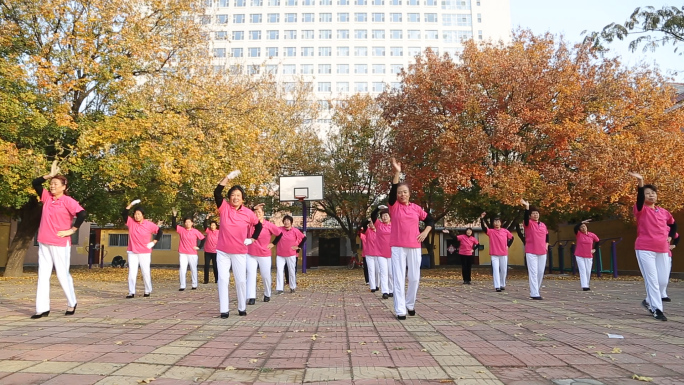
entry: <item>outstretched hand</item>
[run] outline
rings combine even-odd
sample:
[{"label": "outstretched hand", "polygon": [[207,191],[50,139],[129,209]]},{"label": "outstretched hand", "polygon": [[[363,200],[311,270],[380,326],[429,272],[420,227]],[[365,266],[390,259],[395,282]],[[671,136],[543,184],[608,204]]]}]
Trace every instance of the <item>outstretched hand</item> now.
[{"label": "outstretched hand", "polygon": [[230,180],[234,179],[240,175],[241,173],[241,171],[239,170],[233,170],[235,171],[231,171],[226,177],[226,179]]},{"label": "outstretched hand", "polygon": [[486,214],[486,212],[483,212],[480,216],[481,219],[485,218]]},{"label": "outstretched hand", "polygon": [[449,234],[451,232],[446,228],[441,231],[445,234]]},{"label": "outstretched hand", "polygon": [[393,156],[391,159],[392,168],[395,173],[401,173],[402,168],[401,167],[401,163],[397,162],[395,158]]},{"label": "outstretched hand", "polygon": [[177,209],[173,208],[172,210],[172,214],[175,218],[176,217],[178,213]]},{"label": "outstretched hand", "polygon": [[586,219],[588,220],[584,220],[580,223],[586,224],[592,221],[592,219]]},{"label": "outstretched hand", "polygon": [[388,208],[388,206],[384,205],[380,205],[377,207],[381,210],[387,210]]},{"label": "outstretched hand", "polygon": [[642,175],[638,173],[634,172],[628,172],[629,175],[637,179],[642,180],[644,179]]},{"label": "outstretched hand", "polygon": [[57,175],[61,172],[61,170],[58,164],[58,160],[54,160],[51,165],[51,170],[49,174],[46,175],[48,176],[46,177],[51,178]]},{"label": "outstretched hand", "polygon": [[529,202],[524,199],[521,199],[520,201],[523,206],[527,209],[529,209],[529,204],[530,206]]}]

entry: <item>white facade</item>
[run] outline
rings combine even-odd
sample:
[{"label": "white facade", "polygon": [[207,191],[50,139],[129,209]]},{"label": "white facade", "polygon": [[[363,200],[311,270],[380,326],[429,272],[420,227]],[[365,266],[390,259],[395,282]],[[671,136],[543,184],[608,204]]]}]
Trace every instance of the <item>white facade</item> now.
[{"label": "white facade", "polygon": [[398,85],[397,73],[413,61],[415,56],[429,47],[441,54],[445,52],[455,53],[462,49],[461,41],[472,37],[476,40],[509,40],[511,33],[510,0],[206,0],[206,14],[200,19],[210,32],[211,45],[217,69],[224,68],[230,71],[245,71],[252,74],[269,72],[275,74],[278,80],[287,83],[299,78],[311,83],[314,92],[323,105],[336,97],[359,92],[378,94],[387,86]]}]

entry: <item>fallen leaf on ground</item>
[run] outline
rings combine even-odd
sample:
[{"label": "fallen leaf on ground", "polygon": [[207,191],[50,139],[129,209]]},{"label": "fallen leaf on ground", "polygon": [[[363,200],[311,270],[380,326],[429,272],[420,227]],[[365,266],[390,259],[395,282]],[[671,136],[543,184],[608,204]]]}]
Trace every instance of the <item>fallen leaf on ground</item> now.
[{"label": "fallen leaf on ground", "polygon": [[236,369],[236,368],[232,366],[228,366],[224,369],[227,371],[231,371]]},{"label": "fallen leaf on ground", "polygon": [[622,350],[619,348],[618,347],[614,347],[612,351],[610,352],[616,354],[622,353]]},{"label": "fallen leaf on ground", "polygon": [[250,359],[249,362],[252,363],[256,363],[259,361],[256,359]]},{"label": "fallen leaf on ground", "polygon": [[643,376],[640,376],[636,374],[633,374],[632,379],[634,379],[640,381],[648,382],[652,382],[652,378]]},{"label": "fallen leaf on ground", "polygon": [[157,379],[151,377],[141,380],[136,381],[141,384],[147,384],[151,383],[151,382],[156,380]]}]

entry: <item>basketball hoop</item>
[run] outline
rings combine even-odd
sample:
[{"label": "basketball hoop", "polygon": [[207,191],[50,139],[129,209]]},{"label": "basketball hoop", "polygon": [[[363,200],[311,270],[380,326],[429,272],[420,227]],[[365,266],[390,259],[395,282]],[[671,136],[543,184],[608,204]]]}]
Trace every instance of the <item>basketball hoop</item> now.
[{"label": "basketball hoop", "polygon": [[302,188],[294,188],[294,196],[298,201],[303,202],[308,196],[308,188],[304,187],[300,187]]}]

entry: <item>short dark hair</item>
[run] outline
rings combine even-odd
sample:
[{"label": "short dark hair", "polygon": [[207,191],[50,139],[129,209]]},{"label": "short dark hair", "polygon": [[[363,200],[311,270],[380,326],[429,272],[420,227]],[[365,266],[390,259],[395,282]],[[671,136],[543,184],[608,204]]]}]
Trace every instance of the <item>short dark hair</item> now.
[{"label": "short dark hair", "polygon": [[209,224],[210,227],[212,223],[213,224],[216,225],[217,229],[218,227],[218,223],[215,221],[211,221]]},{"label": "short dark hair", "polygon": [[656,186],[655,186],[651,184],[647,184],[643,186],[644,191],[646,189],[648,189],[646,188],[653,190],[651,191],[657,192],[657,190]]},{"label": "short dark hair", "polygon": [[406,182],[401,182],[397,184],[397,190],[399,187],[406,186],[410,191],[410,184]]},{"label": "short dark hair", "polygon": [[286,220],[289,220],[291,224],[292,222],[293,224],[293,217],[289,215],[285,215],[282,220],[283,220],[283,224]]},{"label": "short dark hair", "polygon": [[529,209],[530,213],[535,212],[535,211],[539,213],[540,213],[540,210],[535,206],[530,206]]},{"label": "short dark hair", "polygon": [[474,232],[472,228],[470,227],[469,227],[464,230],[464,234],[468,235],[467,234],[468,230],[469,230],[472,232],[470,233],[474,235]]},{"label": "short dark hair", "polygon": [[183,223],[185,223],[185,221],[189,220],[193,222],[194,222],[193,218],[191,217],[184,217],[183,219]]},{"label": "short dark hair", "polygon": [[380,211],[380,216],[384,215],[382,214],[388,214],[389,216],[389,210],[387,209],[383,209],[381,210]]},{"label": "short dark hair", "polygon": [[145,211],[143,207],[141,206],[135,206],[133,212],[134,214],[137,210],[138,211],[144,216],[145,216]]},{"label": "short dark hair", "polygon": [[492,222],[497,221],[501,221],[501,218],[499,217],[494,217],[492,220]]},{"label": "short dark hair", "polygon": [[66,186],[68,182],[66,177],[63,175],[59,174],[54,176],[49,180],[55,179],[60,180],[62,184]]},{"label": "short dark hair", "polygon": [[230,196],[233,192],[237,190],[241,192],[243,201],[245,201],[247,197],[246,198],[246,194],[244,190],[241,186],[237,185],[233,185],[228,191],[227,196],[230,197]]}]

